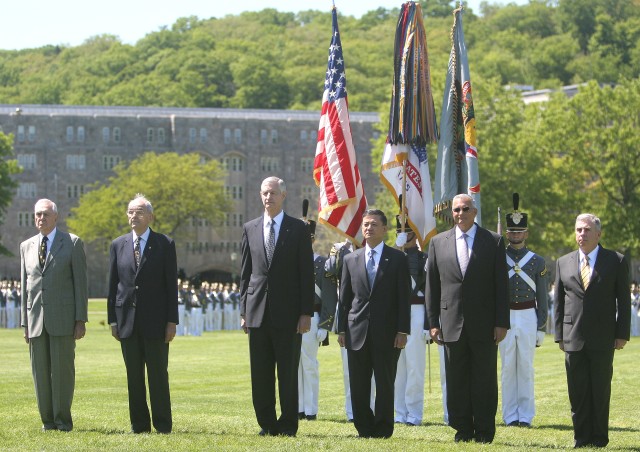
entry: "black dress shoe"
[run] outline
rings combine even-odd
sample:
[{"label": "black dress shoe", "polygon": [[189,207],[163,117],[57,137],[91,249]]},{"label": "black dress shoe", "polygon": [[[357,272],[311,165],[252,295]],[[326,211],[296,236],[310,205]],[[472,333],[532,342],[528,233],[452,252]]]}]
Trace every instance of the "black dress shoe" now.
[{"label": "black dress shoe", "polygon": [[259,436],[273,436],[274,434],[269,430],[265,429],[261,429],[259,433]]},{"label": "black dress shoe", "polygon": [[287,430],[286,430],[279,432],[279,436],[295,437],[296,436],[296,432]]},{"label": "black dress shoe", "polygon": [[304,412],[299,412],[298,415],[298,419],[301,420],[305,419],[306,416]]},{"label": "black dress shoe", "polygon": [[475,442],[483,444],[488,444],[492,443],[493,440],[494,439],[483,435],[475,435],[474,440],[476,441]]},{"label": "black dress shoe", "polygon": [[53,431],[57,430],[57,427],[54,425],[43,425],[42,427],[42,431],[44,432],[49,431]]},{"label": "black dress shoe", "polygon": [[147,429],[138,430],[134,429],[131,429],[130,433],[134,434],[151,433],[151,429],[149,427],[148,431]]},{"label": "black dress shoe", "polygon": [[531,428],[531,424],[526,422],[519,422],[519,426],[522,427],[527,428]]},{"label": "black dress shoe", "polygon": [[306,415],[306,420],[310,421],[314,421],[317,420],[317,415]]},{"label": "black dress shoe", "polygon": [[506,425],[509,427],[516,427],[520,425],[519,421],[513,421],[509,423]]},{"label": "black dress shoe", "polygon": [[415,423],[411,422],[406,422],[405,425],[408,426],[419,426],[420,424]]},{"label": "black dress shoe", "polygon": [[459,433],[456,433],[454,438],[455,442],[468,442],[472,441],[473,438],[472,435],[465,433],[457,432]]}]

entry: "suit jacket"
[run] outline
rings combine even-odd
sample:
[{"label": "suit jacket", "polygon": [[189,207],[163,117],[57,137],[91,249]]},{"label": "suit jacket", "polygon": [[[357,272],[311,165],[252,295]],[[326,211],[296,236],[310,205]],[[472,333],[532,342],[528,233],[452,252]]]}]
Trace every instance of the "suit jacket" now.
[{"label": "suit jacket", "polygon": [[410,333],[410,279],[407,258],[403,252],[384,245],[376,275],[372,287],[370,287],[366,270],[366,257],[365,248],[361,248],[345,256],[343,262],[340,289],[340,301],[338,331],[345,333],[346,349],[360,351],[370,330],[373,347],[377,350],[393,349],[396,333]]},{"label": "suit jacket", "polygon": [[555,294],[555,342],[563,341],[565,351],[578,351],[583,349],[598,350],[612,349],[616,338],[630,340],[630,314],[629,267],[624,256],[614,251],[606,249],[598,245],[599,249],[588,288],[584,291],[579,269],[579,252],[575,251],[559,258],[556,265]]},{"label": "suit jacket", "polygon": [[112,242],[110,250],[109,294],[107,302],[109,323],[117,323],[118,333],[121,338],[129,338],[133,331],[135,316],[139,315],[139,327],[143,336],[150,339],[160,339],[165,337],[167,322],[178,323],[177,257],[174,241],[165,235],[157,233],[151,230],[141,258],[140,265],[136,272],[132,232],[121,236]]},{"label": "suit jacket", "polygon": [[463,325],[471,340],[484,341],[494,341],[494,327],[510,328],[510,317],[505,245],[501,236],[478,226],[474,240],[466,273],[462,276],[457,257],[455,227],[433,237],[430,242],[427,264],[426,307],[429,322],[432,327],[440,327],[444,342],[454,342],[459,340]]},{"label": "suit jacket", "polygon": [[21,324],[28,327],[29,337],[37,337],[41,335],[44,327],[50,336],[62,336],[73,335],[75,321],[87,321],[87,306],[88,308],[86,261],[82,240],[76,236],[57,229],[46,260],[44,268],[40,268],[39,259],[40,235],[36,235],[20,244],[21,267]]},{"label": "suit jacket", "polygon": [[268,266],[264,241],[263,215],[243,225],[241,272],[241,314],[244,318],[247,326],[252,328],[259,327],[262,323],[268,303],[271,325],[277,328],[296,328],[300,315],[313,315],[314,287],[313,253],[310,236],[305,224],[301,221],[284,214],[271,264]]}]

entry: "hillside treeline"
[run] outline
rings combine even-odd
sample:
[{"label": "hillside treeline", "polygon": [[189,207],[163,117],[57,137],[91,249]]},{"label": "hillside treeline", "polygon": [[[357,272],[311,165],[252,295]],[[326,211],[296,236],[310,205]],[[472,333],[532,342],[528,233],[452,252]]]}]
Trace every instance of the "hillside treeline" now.
[{"label": "hillside treeline", "polygon": [[[223,18],[180,18],[169,28],[149,33],[134,45],[123,44],[116,36],[105,35],[90,37],[82,45],[67,47],[53,46],[17,51],[0,51],[0,102],[9,103],[301,109],[319,109],[331,30],[331,11],[308,10],[297,14],[267,9]],[[468,10],[464,16],[464,26],[473,80],[496,79],[500,85],[530,85],[537,89],[550,88],[593,80],[603,83],[616,83],[622,78],[636,78],[640,71],[640,2],[636,0],[533,0],[525,6],[496,6],[484,1],[479,12]],[[341,15],[339,19],[347,71],[351,110],[378,111],[389,99],[395,29],[401,0],[396,8],[371,10],[359,19]],[[450,48],[451,12],[457,2],[430,0],[423,2],[433,84],[437,88],[442,86]]]}]

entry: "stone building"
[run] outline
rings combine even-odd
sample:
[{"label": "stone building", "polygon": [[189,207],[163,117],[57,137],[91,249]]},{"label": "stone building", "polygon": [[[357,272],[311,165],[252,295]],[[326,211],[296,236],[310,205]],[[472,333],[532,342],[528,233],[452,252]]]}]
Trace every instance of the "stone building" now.
[{"label": "stone building", "polygon": [[[207,280],[231,280],[239,273],[242,224],[260,214],[263,209],[258,194],[260,181],[271,174],[287,181],[288,194],[284,210],[299,217],[302,198],[309,198],[313,207],[318,194],[312,174],[320,112],[314,111],[258,110],[183,108],[23,105],[0,105],[0,132],[14,135],[14,153],[24,171],[15,177],[19,184],[16,194],[4,217],[1,236],[3,244],[15,254],[11,257],[0,257],[0,278],[20,278],[18,244],[36,232],[33,220],[33,207],[37,199],[46,197],[58,203],[60,228],[66,229],[65,219],[81,197],[95,181],[106,181],[117,163],[130,161],[145,152],[199,153],[203,159],[218,159],[227,171],[226,191],[235,203],[235,211],[229,215],[222,226],[195,220],[176,239],[179,267],[189,276],[198,275]],[[352,112],[350,116],[355,149],[367,196],[371,203],[378,181],[371,169],[371,139],[376,136],[373,126],[379,121],[378,114]],[[87,248],[91,297],[105,297],[107,292],[108,252],[90,244]]]}]

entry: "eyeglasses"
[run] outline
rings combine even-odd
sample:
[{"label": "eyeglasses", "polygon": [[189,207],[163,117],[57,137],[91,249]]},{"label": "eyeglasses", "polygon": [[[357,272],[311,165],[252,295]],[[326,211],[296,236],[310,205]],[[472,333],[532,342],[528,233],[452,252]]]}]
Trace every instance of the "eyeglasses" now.
[{"label": "eyeglasses", "polygon": [[464,207],[457,207],[452,209],[453,212],[458,213],[461,211],[466,212],[468,212],[470,209],[469,205]]},{"label": "eyeglasses", "polygon": [[137,216],[135,217],[141,217],[145,215],[146,213],[145,211],[141,210],[129,210],[128,209],[127,214],[129,217]]}]

